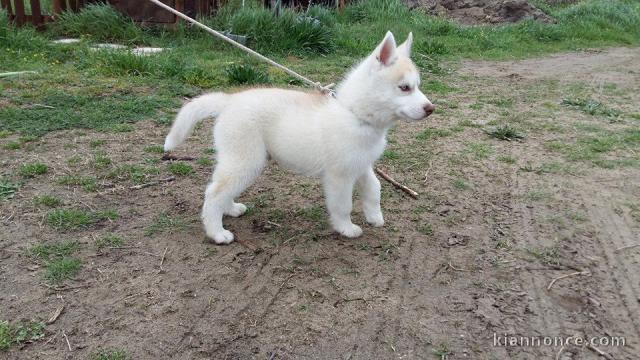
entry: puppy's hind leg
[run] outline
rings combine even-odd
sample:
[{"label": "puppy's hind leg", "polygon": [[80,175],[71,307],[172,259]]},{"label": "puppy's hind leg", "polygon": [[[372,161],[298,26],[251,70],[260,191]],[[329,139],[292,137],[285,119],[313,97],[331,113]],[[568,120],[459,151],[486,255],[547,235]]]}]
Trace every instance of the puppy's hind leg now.
[{"label": "puppy's hind leg", "polygon": [[242,204],[234,203],[233,199],[241,194],[246,188],[252,184],[255,179],[260,173],[266,162],[266,156],[257,152],[257,158],[244,158],[241,160],[235,161],[229,158],[223,158],[218,164],[212,177],[212,181],[208,186],[205,193],[205,199],[202,211],[202,218],[207,236],[212,239],[218,244],[227,244],[233,241],[234,237],[232,233],[224,228],[222,222],[223,214],[239,216],[246,211],[246,207]]},{"label": "puppy's hind leg", "polygon": [[352,195],[355,179],[334,174],[326,174],[323,179],[323,183],[325,191],[325,199],[331,222],[334,230],[347,237],[353,238],[362,235],[362,229],[358,226],[352,223],[350,215],[352,210]]}]

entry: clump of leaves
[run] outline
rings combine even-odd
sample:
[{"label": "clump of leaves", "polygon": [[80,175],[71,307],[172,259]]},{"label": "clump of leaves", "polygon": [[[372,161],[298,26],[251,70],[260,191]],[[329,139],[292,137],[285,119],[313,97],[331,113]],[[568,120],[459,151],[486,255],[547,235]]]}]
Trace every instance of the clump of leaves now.
[{"label": "clump of leaves", "polygon": [[241,85],[262,84],[269,83],[270,81],[268,74],[249,64],[232,64],[225,69],[225,73],[228,79],[229,83],[234,84]]},{"label": "clump of leaves", "polygon": [[600,102],[591,99],[571,98],[566,98],[562,100],[561,104],[584,112],[591,115],[599,115],[609,117],[613,121],[617,121],[621,114],[619,110],[606,107]]},{"label": "clump of leaves", "polygon": [[486,130],[485,131],[489,136],[501,140],[511,141],[514,140],[521,140],[525,137],[512,127],[508,125],[500,125],[502,126],[493,127]]}]

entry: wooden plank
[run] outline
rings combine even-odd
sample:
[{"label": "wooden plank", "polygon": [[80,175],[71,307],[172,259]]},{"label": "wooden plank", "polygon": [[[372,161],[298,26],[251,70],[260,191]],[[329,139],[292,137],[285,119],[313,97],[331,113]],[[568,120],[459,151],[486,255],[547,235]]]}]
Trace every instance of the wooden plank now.
[{"label": "wooden plank", "polygon": [[77,0],[69,0],[69,9],[76,12],[78,11],[78,5]]},{"label": "wooden plank", "polygon": [[23,0],[14,0],[16,25],[17,24],[19,26],[23,25],[25,22],[25,16],[24,5]]},{"label": "wooden plank", "polygon": [[31,11],[32,23],[34,27],[38,27],[42,25],[43,23],[40,5],[40,0],[30,0],[31,7]]},{"label": "wooden plank", "polygon": [[53,0],[52,3],[52,15],[54,16],[58,15],[62,13],[62,9],[61,0]]}]

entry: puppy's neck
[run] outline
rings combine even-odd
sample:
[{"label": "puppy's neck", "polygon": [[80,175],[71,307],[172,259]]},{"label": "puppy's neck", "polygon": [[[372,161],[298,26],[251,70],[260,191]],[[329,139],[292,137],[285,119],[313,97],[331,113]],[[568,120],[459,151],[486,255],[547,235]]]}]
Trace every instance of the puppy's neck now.
[{"label": "puppy's neck", "polygon": [[385,106],[386,100],[377,95],[375,85],[372,81],[368,63],[371,59],[367,58],[354,68],[338,86],[335,95],[338,102],[352,113],[363,125],[373,127],[385,132],[395,123],[395,115]]}]

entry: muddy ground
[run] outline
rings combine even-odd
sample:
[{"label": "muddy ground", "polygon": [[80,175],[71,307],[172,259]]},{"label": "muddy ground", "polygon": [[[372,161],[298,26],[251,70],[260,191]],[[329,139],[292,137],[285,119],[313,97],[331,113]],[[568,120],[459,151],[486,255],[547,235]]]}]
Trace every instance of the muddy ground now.
[{"label": "muddy ground", "polygon": [[[312,179],[293,176],[273,166],[239,199],[252,208],[244,217],[224,221],[240,240],[222,247],[206,241],[198,219],[202,193],[212,168],[203,162],[180,160],[193,166],[195,174],[137,189],[136,185],[170,177],[167,161],[147,147],[161,144],[168,129],[151,121],[136,123],[134,132],[106,133],[78,130],[51,133],[17,150],[1,149],[1,175],[15,179],[20,164],[37,160],[50,166],[46,174],[24,180],[14,198],[0,202],[0,316],[10,321],[46,321],[63,304],[63,314],[46,327],[43,339],[10,348],[0,356],[15,359],[82,359],[102,349],[124,350],[132,359],[562,359],[598,359],[597,349],[584,347],[495,347],[493,333],[521,336],[625,336],[625,347],[600,346],[598,350],[615,359],[636,359],[640,349],[640,247],[620,248],[638,243],[640,218],[640,179],[638,145],[633,139],[609,150],[580,156],[597,136],[616,138],[637,130],[640,99],[640,50],[619,48],[602,51],[585,51],[524,61],[451,63],[452,72],[438,77],[444,86],[431,95],[440,110],[425,123],[401,124],[390,134],[389,150],[378,166],[421,194],[415,201],[383,181],[383,207],[387,223],[382,229],[365,226],[362,238],[346,239],[332,234],[327,224],[319,184]],[[44,279],[44,262],[26,253],[34,244],[78,240],[82,270],[70,280],[52,286]],[[46,219],[51,209],[33,203],[34,195],[52,194],[64,200],[60,207],[85,211],[116,210],[119,216],[70,231],[55,230]],[[615,118],[591,114],[560,104],[563,98],[592,98],[623,114]],[[208,157],[210,120],[175,156]],[[489,137],[485,131],[493,125],[508,123],[526,137],[521,141],[503,141]],[[71,174],[97,178],[96,190],[58,183],[61,177]],[[142,182],[115,170],[128,164],[149,168]],[[98,248],[95,241],[110,232],[123,237],[123,245]],[[100,151],[111,159],[111,164],[96,168],[95,157]],[[356,200],[355,223],[365,223]],[[2,145],[16,139],[1,139]]]}]

